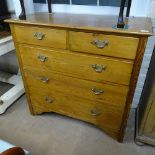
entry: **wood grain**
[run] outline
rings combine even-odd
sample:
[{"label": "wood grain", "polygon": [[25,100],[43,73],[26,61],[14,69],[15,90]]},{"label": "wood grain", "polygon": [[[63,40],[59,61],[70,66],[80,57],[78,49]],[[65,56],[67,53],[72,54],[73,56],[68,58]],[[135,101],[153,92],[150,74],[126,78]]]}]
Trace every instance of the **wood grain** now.
[{"label": "wood grain", "polygon": [[[40,88],[31,86],[29,87],[30,93],[30,97],[32,101],[32,106],[33,104],[36,108],[37,107],[44,110],[41,112],[56,112],[65,115],[75,118],[83,120],[87,122],[89,122],[96,125],[97,126],[106,130],[111,129],[115,130],[117,132],[119,131],[119,127],[121,123],[121,120],[123,112],[123,106],[117,107],[112,107],[107,104],[96,102],[94,103],[93,101],[80,98],[76,96],[59,92],[50,90],[51,91],[46,90],[46,89],[41,92],[36,93],[36,91]],[[91,115],[91,110],[95,110],[100,113],[100,115],[96,116]],[[48,103],[45,99],[47,97],[52,98],[54,101],[52,103]]]},{"label": "wood grain", "polygon": [[[16,49],[16,53],[18,60],[19,64],[22,77],[24,85],[26,95],[28,102],[29,109],[31,114],[34,115],[34,112],[33,107],[31,103],[31,98],[30,100],[29,92],[26,82],[24,75],[23,66],[19,51],[18,46],[16,42],[14,42],[15,47]],[[16,40],[16,34],[14,28],[14,24],[10,24],[11,32],[14,40]]]},{"label": "wood grain", "polygon": [[142,35],[149,36],[147,35],[152,35],[152,23],[150,18],[136,17],[131,17],[125,20],[128,26],[128,29],[115,29],[112,27],[117,25],[116,24],[118,20],[118,16],[104,15],[93,15],[77,14],[57,13],[50,14],[46,13],[34,13],[36,14],[27,15],[27,19],[23,21],[24,20],[19,20],[15,18],[6,20],[4,21],[11,23],[22,24],[27,25],[27,24],[32,26],[33,25],[46,26],[52,28],[60,28],[74,30],[74,31],[79,30],[102,32],[113,33],[121,35],[121,34],[126,35],[126,34],[131,35]]},{"label": "wood grain", "polygon": [[[64,30],[59,30],[47,28],[31,27],[23,25],[25,26],[22,26],[16,25],[14,29],[15,29],[16,37],[16,42],[22,43],[26,43],[28,44],[44,46],[58,48],[62,49],[66,49],[66,31]],[[44,35],[43,39],[39,40],[34,36],[37,33],[42,33]],[[22,33],[25,32],[27,33]]]},{"label": "wood grain", "polygon": [[[69,38],[70,40],[70,49],[74,51],[78,51],[95,54],[110,56],[115,57],[125,58],[129,59],[133,59],[135,58],[138,45],[139,42],[139,38],[135,38],[119,36],[110,35],[98,34],[89,33],[79,32],[70,32]],[[108,45],[103,48],[98,48],[96,45],[92,44],[93,41],[97,41],[108,41]]]},{"label": "wood grain", "polygon": [[154,138],[153,137],[155,138],[155,121],[154,122],[155,116],[155,101],[153,97],[149,111],[147,111],[147,120],[145,122],[145,126],[143,132],[144,130],[143,134],[149,136],[150,138]]},{"label": "wood grain", "polygon": [[134,95],[135,90],[139,74],[143,58],[144,54],[147,41],[147,37],[142,37],[140,40],[139,45],[136,56],[133,69],[132,72],[131,78],[130,81],[130,85],[128,94],[126,104],[126,106],[124,110],[124,114],[122,122],[120,135],[119,137],[119,141],[121,142],[123,141],[124,133],[125,135],[125,130],[127,123],[127,121],[128,119],[131,106]]},{"label": "wood grain", "polygon": [[[97,82],[101,82],[107,81],[120,84],[129,85],[130,78],[132,70],[133,62],[128,60],[121,60],[110,58],[99,56],[95,56],[84,54],[75,53],[67,51],[55,50],[40,48],[33,47],[21,45],[19,45],[20,53],[21,58],[22,56],[22,62],[24,67],[29,66],[37,68],[42,68],[46,70],[51,70],[67,75],[83,79],[92,80]],[[92,66],[94,64],[106,66],[106,69],[104,70],[100,73],[96,72]],[[37,59],[39,55],[42,55],[48,57],[46,61],[44,62],[39,62],[41,61]]]},{"label": "wood grain", "polygon": [[[128,88],[127,86],[123,86],[116,84],[103,83],[103,84],[95,82],[79,79],[66,76],[49,71],[45,71],[41,69],[36,69],[29,67],[25,67],[24,70],[24,75],[27,82],[28,86],[34,87],[34,88],[39,86],[41,90],[49,90],[64,93],[70,94],[78,97],[87,99],[91,100],[95,102],[101,102],[107,103],[112,106],[118,107],[123,106],[125,106],[126,98],[128,92]],[[103,90],[103,93],[96,95],[95,94],[92,90],[94,88]],[[49,80],[46,82],[41,79],[41,78],[45,78]]]},{"label": "wood grain", "polygon": [[[130,27],[127,29],[114,29],[113,27],[117,22],[117,17],[111,16],[90,15],[56,14],[37,13],[39,14],[27,16],[27,20],[10,19],[5,21],[10,23],[15,45],[24,83],[31,113],[35,115],[47,112],[55,112],[85,121],[93,124],[100,128],[111,136],[119,141],[123,140],[126,125],[139,73],[148,37],[152,34],[152,27],[150,18],[129,18],[125,23]],[[99,39],[106,39],[110,42],[109,46],[101,50],[97,49],[89,43],[96,37]],[[92,94],[92,87],[103,89],[104,93],[99,96]],[[46,35],[40,40],[34,40],[34,32],[40,32]],[[40,81],[40,76],[44,76],[50,79],[47,84]],[[92,116],[92,110],[99,114],[98,116]],[[95,67],[102,68],[101,72],[97,72]],[[47,58],[41,61],[41,57]]]}]

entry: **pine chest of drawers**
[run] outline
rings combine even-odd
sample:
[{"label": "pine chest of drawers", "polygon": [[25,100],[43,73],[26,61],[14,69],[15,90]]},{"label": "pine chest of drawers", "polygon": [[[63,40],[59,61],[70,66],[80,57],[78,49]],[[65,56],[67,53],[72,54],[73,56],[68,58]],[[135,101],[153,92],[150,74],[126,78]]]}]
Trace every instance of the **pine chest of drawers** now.
[{"label": "pine chest of drawers", "polygon": [[122,141],[127,120],[141,64],[148,36],[152,34],[150,18],[132,18],[127,21],[128,29],[116,29],[112,28],[117,22],[117,17],[106,16],[86,15],[54,14],[38,13],[27,17],[27,20],[23,20],[11,19],[6,21],[10,23],[10,25],[15,44],[24,82],[30,110],[33,115],[40,114],[44,112],[54,112],[82,120],[93,124],[100,128],[108,134],[119,141]]}]

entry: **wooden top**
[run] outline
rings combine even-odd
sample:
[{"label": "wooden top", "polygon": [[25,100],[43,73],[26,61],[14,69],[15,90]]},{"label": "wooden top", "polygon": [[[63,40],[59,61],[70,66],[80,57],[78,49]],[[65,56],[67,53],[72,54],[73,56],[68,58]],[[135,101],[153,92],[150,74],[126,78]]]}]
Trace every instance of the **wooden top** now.
[{"label": "wooden top", "polygon": [[7,19],[6,22],[12,23],[25,24],[34,25],[38,25],[63,28],[82,30],[92,30],[106,32],[120,33],[127,34],[144,35],[148,36],[152,35],[152,23],[150,18],[136,17],[130,17],[129,19],[125,19],[128,26],[128,29],[116,29],[112,27],[117,25],[118,16],[102,15],[93,15],[75,14],[55,13],[50,14],[48,13],[34,13],[36,14],[28,15],[26,20],[20,20],[16,18],[12,19]]}]

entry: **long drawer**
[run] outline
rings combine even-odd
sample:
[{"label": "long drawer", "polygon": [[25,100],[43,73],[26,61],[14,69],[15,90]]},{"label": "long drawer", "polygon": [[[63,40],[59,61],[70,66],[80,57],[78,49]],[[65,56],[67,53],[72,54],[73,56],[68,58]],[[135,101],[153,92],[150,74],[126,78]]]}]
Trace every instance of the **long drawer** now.
[{"label": "long drawer", "polygon": [[65,30],[61,30],[48,28],[33,27],[16,25],[14,28],[15,32],[15,40],[16,42],[29,44],[42,46],[58,48],[62,49],[66,49],[66,38],[67,34]]},{"label": "long drawer", "polygon": [[38,87],[39,86],[41,91],[42,90],[48,90],[58,92],[65,93],[76,96],[94,101],[94,103],[98,102],[102,102],[107,103],[112,106],[116,106],[117,107],[125,105],[126,98],[128,91],[128,87],[114,84],[110,84],[104,83],[103,84],[95,82],[74,78],[67,76],[60,75],[53,72],[49,72],[42,70],[38,70],[31,68],[27,67],[24,71],[24,75],[28,86]]},{"label": "long drawer", "polygon": [[71,52],[67,51],[55,50],[45,49],[26,46],[20,45],[18,45],[19,50],[22,61],[24,67],[29,66],[36,68],[41,68],[46,70],[50,70],[58,72],[62,74],[71,76],[83,79],[91,80],[99,82],[109,81],[110,82],[122,84],[127,85],[129,84],[133,65],[133,61],[120,60],[111,58],[107,58],[102,56],[97,56],[78,53]]},{"label": "long drawer", "polygon": [[95,54],[110,56],[115,57],[125,58],[130,59],[134,59],[135,57],[138,46],[139,40],[138,38],[129,37],[110,35],[98,34],[79,32],[75,32],[71,31],[69,34],[69,39],[70,49],[74,51],[78,51]]},{"label": "long drawer", "polygon": [[104,104],[99,102],[94,103],[93,101],[80,98],[73,95],[61,93],[59,92],[48,90],[42,90],[38,87],[40,86],[33,88],[35,87],[31,86],[27,88],[29,88],[29,93],[31,101],[33,107],[38,108],[39,108],[44,112],[56,112],[65,115],[75,118],[83,120],[94,124],[98,126],[99,127],[104,128],[113,129],[118,131],[120,127],[124,108],[123,106],[117,107],[109,106],[108,104]]}]

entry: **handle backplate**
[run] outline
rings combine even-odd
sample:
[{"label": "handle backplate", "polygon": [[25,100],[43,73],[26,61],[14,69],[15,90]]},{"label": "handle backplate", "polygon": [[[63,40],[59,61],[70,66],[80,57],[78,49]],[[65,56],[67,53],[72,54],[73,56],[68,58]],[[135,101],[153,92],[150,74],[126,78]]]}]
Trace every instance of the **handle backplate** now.
[{"label": "handle backplate", "polygon": [[39,79],[44,83],[48,83],[49,82],[49,78],[48,78],[44,76],[40,76]]},{"label": "handle backplate", "polygon": [[91,43],[97,47],[97,48],[101,48],[102,49],[109,45],[109,41],[107,40],[103,40],[103,41],[96,39],[91,42]]},{"label": "handle backplate", "polygon": [[54,98],[47,96],[46,95],[45,100],[46,102],[50,104],[54,102]]},{"label": "handle backplate", "polygon": [[44,62],[49,58],[46,56],[42,55],[38,55],[38,59],[42,62]]},{"label": "handle backplate", "polygon": [[101,114],[102,113],[96,110],[97,109],[92,109],[90,112],[92,116],[100,116]]},{"label": "handle backplate", "polygon": [[95,87],[91,89],[95,95],[99,95],[104,93],[104,90],[97,88],[96,89]]},{"label": "handle backplate", "polygon": [[43,39],[45,36],[45,34],[41,32],[36,32],[35,34],[34,32],[34,37],[38,40],[43,40]]},{"label": "handle backplate", "polygon": [[96,72],[101,73],[101,72],[106,70],[107,66],[105,65],[92,64],[92,67]]}]

